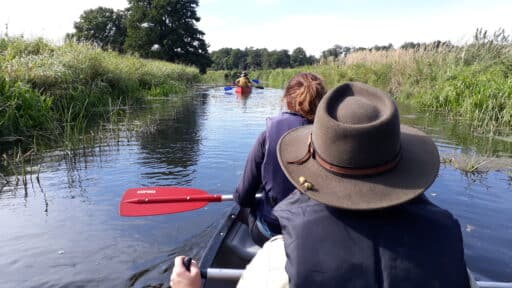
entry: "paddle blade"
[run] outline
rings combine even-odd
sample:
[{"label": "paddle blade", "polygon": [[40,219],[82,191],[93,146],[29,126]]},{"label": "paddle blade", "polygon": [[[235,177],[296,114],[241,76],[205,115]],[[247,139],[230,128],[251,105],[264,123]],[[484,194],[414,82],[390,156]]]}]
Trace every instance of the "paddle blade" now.
[{"label": "paddle blade", "polygon": [[235,87],[231,86],[225,86],[224,89],[224,91],[229,91],[233,89]]},{"label": "paddle blade", "polygon": [[252,79],[251,81],[256,84],[259,84],[261,82],[257,79]]},{"label": "paddle blade", "polygon": [[200,189],[177,187],[144,187],[140,188],[133,188],[126,190],[121,200],[119,212],[121,216],[148,216],[155,215],[170,214],[194,210],[206,206],[209,202],[220,201],[220,195],[210,195],[206,192]]},{"label": "paddle blade", "polygon": [[259,89],[264,89],[264,87],[260,85],[255,85],[257,86],[253,86],[254,88]]}]

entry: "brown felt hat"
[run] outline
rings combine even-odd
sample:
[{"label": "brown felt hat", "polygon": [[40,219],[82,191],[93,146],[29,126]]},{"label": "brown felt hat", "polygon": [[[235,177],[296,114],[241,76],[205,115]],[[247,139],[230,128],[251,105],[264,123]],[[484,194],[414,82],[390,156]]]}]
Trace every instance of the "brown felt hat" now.
[{"label": "brown felt hat", "polygon": [[432,183],[436,177],[439,169],[439,156],[436,146],[430,137],[417,129],[400,124],[398,110],[392,98],[386,93],[365,84],[352,82],[338,86],[323,97],[316,111],[314,124],[300,127],[289,131],[280,139],[277,148],[278,159],[284,172],[297,189],[311,198],[330,206],[356,210],[367,210],[388,207],[405,202],[423,193]]}]

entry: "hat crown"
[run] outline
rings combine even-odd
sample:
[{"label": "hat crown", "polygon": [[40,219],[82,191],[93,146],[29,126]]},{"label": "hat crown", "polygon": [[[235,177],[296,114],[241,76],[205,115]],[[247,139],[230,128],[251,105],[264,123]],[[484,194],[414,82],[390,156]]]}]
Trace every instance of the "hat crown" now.
[{"label": "hat crown", "polygon": [[349,82],[330,91],[320,102],[315,117],[314,126],[312,134],[315,151],[328,162],[337,166],[351,168],[370,168],[382,165],[396,158],[400,150],[400,127],[398,110],[392,98],[387,94],[377,89],[362,83]]},{"label": "hat crown", "polygon": [[336,119],[341,122],[347,124],[358,125],[362,125],[376,121],[380,117],[380,113],[379,109],[374,105],[376,104],[370,102],[366,99],[361,97],[348,96],[342,101],[338,107],[336,114]]}]

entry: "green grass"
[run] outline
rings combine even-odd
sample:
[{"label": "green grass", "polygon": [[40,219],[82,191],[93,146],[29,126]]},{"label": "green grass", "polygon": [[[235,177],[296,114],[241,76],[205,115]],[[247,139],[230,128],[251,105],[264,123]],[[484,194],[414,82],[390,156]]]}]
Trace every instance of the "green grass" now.
[{"label": "green grass", "polygon": [[97,49],[89,45],[70,43],[59,46],[51,45],[41,39],[29,41],[19,38],[0,38],[0,143],[8,143],[21,142],[31,147],[37,137],[37,143],[48,141],[68,142],[86,132],[91,122],[106,121],[124,107],[140,104],[148,97],[167,97],[171,95],[184,93],[191,84],[200,81],[198,70],[191,67],[153,60],[146,60],[135,57]]}]

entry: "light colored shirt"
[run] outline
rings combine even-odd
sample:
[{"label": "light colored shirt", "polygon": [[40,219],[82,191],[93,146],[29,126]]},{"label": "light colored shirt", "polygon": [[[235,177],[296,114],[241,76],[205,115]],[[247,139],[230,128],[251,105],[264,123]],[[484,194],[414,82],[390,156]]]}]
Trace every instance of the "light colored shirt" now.
[{"label": "light colored shirt", "polygon": [[247,266],[238,283],[237,288],[288,288],[288,276],[285,270],[286,257],[282,235],[277,235],[266,242]]}]

